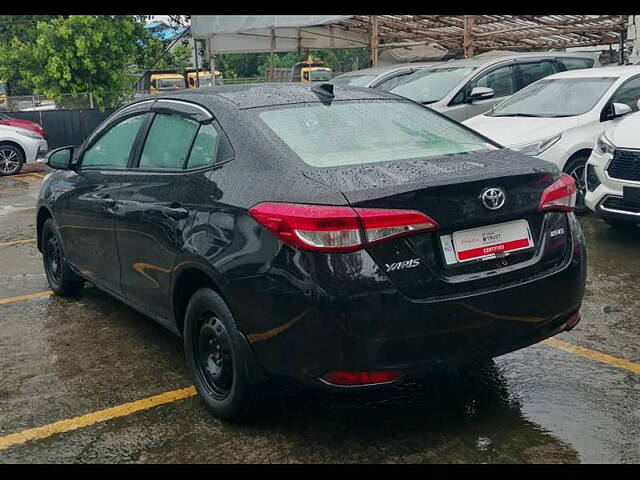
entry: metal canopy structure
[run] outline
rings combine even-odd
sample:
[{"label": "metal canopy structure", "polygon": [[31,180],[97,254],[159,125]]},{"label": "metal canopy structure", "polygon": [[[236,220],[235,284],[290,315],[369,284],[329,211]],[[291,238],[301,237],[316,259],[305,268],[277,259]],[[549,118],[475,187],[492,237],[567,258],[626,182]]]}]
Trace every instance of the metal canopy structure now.
[{"label": "metal canopy structure", "polygon": [[618,44],[622,53],[630,16],[624,15],[413,15],[373,15],[295,16],[291,15],[271,16],[193,16],[192,20],[192,32],[195,39],[207,39],[212,60],[216,53],[241,53],[291,51],[306,49],[324,49],[366,47],[370,49],[372,66],[377,66],[380,49],[405,48],[426,45],[448,49],[448,55],[469,57],[482,52],[500,50],[518,51],[560,49],[576,47]]},{"label": "metal canopy structure", "polygon": [[370,32],[373,37],[377,36],[381,47],[388,43],[421,41],[437,43],[455,53],[463,53],[468,57],[480,51],[499,50],[543,50],[619,43],[627,28],[628,16],[612,15],[474,15],[455,16],[435,15],[379,15],[377,16],[354,16],[340,23],[349,29]]}]

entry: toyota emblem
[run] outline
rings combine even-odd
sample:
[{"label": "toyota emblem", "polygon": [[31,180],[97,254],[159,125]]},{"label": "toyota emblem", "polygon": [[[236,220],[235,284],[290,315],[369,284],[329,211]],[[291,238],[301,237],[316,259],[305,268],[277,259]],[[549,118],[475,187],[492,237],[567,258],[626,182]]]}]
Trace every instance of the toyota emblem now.
[{"label": "toyota emblem", "polygon": [[506,199],[506,194],[504,190],[500,188],[487,188],[481,195],[481,199],[483,204],[487,209],[492,210],[497,210],[504,206]]}]

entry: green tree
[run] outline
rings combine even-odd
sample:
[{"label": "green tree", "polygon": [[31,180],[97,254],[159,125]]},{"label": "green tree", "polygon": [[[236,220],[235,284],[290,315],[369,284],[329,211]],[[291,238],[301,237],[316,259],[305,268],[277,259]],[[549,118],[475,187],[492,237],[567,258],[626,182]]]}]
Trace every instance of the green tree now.
[{"label": "green tree", "polygon": [[21,35],[14,35],[8,43],[0,47],[0,80],[19,76],[19,84],[33,88],[35,94],[43,94],[58,101],[81,93],[92,92],[96,106],[109,107],[120,101],[123,92],[131,91],[132,83],[127,73],[130,66],[148,57],[153,43],[142,25],[129,16],[94,16],[78,15],[38,22],[30,40]]}]

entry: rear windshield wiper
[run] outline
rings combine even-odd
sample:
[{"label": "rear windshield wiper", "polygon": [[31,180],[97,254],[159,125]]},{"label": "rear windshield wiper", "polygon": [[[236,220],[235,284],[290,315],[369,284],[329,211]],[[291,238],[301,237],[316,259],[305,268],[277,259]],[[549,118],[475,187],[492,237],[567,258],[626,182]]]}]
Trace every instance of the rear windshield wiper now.
[{"label": "rear windshield wiper", "polygon": [[436,100],[429,100],[425,101],[420,102],[424,105],[432,104],[438,101]]}]

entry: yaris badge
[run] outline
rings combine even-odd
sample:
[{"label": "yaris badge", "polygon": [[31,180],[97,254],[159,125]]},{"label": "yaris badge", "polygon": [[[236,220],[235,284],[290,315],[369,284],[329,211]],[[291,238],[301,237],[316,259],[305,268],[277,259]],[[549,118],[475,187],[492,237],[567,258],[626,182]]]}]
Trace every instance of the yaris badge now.
[{"label": "yaris badge", "polygon": [[500,188],[487,188],[481,195],[481,200],[483,204],[487,209],[492,210],[497,210],[504,206],[506,199],[506,194],[504,190]]}]

